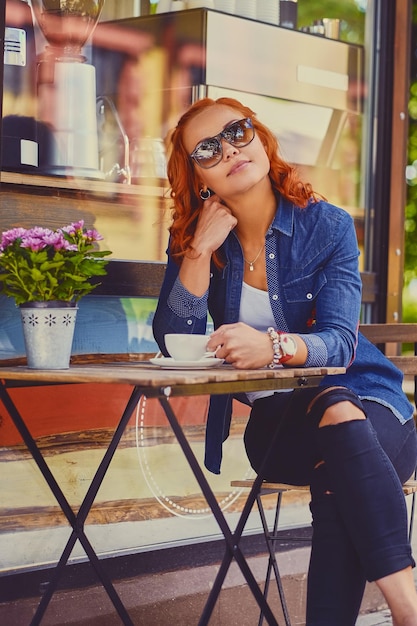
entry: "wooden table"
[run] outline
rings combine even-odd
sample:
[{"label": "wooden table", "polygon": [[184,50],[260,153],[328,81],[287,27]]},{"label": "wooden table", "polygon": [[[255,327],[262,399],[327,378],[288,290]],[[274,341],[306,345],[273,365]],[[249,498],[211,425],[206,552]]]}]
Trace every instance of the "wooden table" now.
[{"label": "wooden table", "polygon": [[[113,362],[115,363],[75,365],[66,370],[34,370],[23,366],[11,367],[0,367],[0,397],[72,528],[72,532],[31,622],[31,626],[40,624],[50,600],[56,589],[60,577],[75,544],[78,539],[125,626],[134,626],[130,617],[85,533],[84,524],[127,424],[137,404],[142,396],[158,398],[183,452],[216,519],[225,539],[225,554],[199,622],[200,626],[208,624],[224,580],[233,558],[236,560],[255,598],[271,626],[277,626],[277,622],[262,593],[239,547],[239,542],[256,497],[262,478],[260,473],[256,479],[247,499],[235,530],[231,530],[183,431],[169,401],[170,397],[237,393],[275,389],[298,389],[317,386],[325,375],[344,373],[344,368],[290,368],[247,370],[238,370],[226,365],[211,369],[175,370],[163,369],[146,362]],[[131,384],[133,390],[78,512],[73,510],[47,464],[27,426],[24,418],[17,409],[8,392],[8,388],[38,385],[71,384],[76,383]]]}]

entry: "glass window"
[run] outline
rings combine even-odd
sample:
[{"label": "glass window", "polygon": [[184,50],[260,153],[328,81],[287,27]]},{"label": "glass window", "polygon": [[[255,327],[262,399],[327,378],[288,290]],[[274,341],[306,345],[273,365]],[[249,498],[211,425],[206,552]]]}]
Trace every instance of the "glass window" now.
[{"label": "glass window", "polygon": [[[104,247],[113,251],[113,259],[164,261],[171,207],[166,170],[168,135],[190,103],[199,97],[231,95],[245,102],[276,132],[284,157],[298,165],[317,191],[351,212],[356,221],[360,245],[364,245],[363,159],[362,155],[364,72],[364,1],[298,1],[298,30],[279,27],[259,20],[203,9],[151,14],[147,3],[131,1],[107,3],[98,0],[88,3],[80,0],[80,14],[44,13],[42,0],[32,0],[33,11],[24,0],[7,0],[3,97],[2,208],[0,216],[2,231],[17,225],[61,226],[81,218],[104,234]],[[217,537],[219,533],[156,401],[143,401],[128,426],[90,516],[88,534],[100,555],[128,552]],[[105,445],[131,389],[124,385],[104,391],[95,385],[87,388],[16,390],[16,400],[24,415],[31,412],[31,427],[74,507],[80,503]],[[6,416],[0,426],[2,442],[0,484],[2,496],[0,534],[1,568],[6,571],[48,564],[56,560],[69,533],[68,526]],[[149,352],[156,350],[150,327],[155,301],[125,298],[114,301],[92,297],[81,301],[74,351]],[[242,502],[241,493],[230,487],[230,481],[251,475],[241,440],[248,414],[246,406],[235,403],[232,435],[226,443],[223,474],[208,477],[232,525]],[[203,453],[207,398],[176,401],[187,434],[200,461]],[[24,347],[14,305],[0,295],[0,357],[21,356]],[[323,18],[340,19],[340,40],[323,36]],[[294,524],[291,505],[283,513],[284,524]],[[256,513],[249,524],[253,532],[260,526]],[[12,538],[17,531],[22,535],[18,551]],[[72,560],[83,558],[83,551],[77,548]],[[79,16],[89,5],[88,19]],[[51,538],[44,552],[45,532]],[[310,516],[305,506],[305,524]]]}]

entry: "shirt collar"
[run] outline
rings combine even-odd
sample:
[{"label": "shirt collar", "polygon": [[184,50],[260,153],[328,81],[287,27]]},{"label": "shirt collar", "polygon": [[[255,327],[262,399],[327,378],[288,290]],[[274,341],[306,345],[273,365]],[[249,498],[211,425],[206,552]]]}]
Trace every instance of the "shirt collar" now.
[{"label": "shirt collar", "polygon": [[271,225],[271,228],[279,230],[285,235],[292,236],[293,232],[294,224],[294,204],[290,201],[286,199],[281,196],[280,198],[275,216]]}]

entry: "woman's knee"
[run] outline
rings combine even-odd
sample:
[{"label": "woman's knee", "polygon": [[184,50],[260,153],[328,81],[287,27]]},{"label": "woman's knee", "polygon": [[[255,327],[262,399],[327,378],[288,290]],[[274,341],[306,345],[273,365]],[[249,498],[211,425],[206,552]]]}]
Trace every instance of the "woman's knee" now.
[{"label": "woman's knee", "polygon": [[320,392],[312,401],[307,410],[318,417],[318,427],[330,426],[350,421],[366,419],[366,415],[362,404],[357,396],[350,389],[342,387],[329,387]]},{"label": "woman's knee", "polygon": [[362,419],[367,419],[363,411],[349,401],[342,401],[326,409],[320,422],[318,427],[322,427],[330,425],[335,425],[344,422]]}]

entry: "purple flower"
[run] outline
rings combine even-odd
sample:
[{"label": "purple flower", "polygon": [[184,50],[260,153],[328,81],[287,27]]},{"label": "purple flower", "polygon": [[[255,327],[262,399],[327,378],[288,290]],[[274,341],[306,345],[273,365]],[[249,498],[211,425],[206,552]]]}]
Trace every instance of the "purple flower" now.
[{"label": "purple flower", "polygon": [[40,238],[39,238],[32,236],[26,236],[22,238],[21,244],[20,244],[22,248],[27,248],[34,252],[35,252],[39,251],[43,249],[48,245]]},{"label": "purple flower", "polygon": [[99,234],[97,230],[93,229],[89,229],[91,230],[87,230],[85,234],[87,241],[91,242],[103,240],[103,236]]},{"label": "purple flower", "polygon": [[88,230],[84,228],[84,220],[80,220],[67,226],[54,230],[37,226],[30,229],[14,228],[2,233],[0,241],[0,281],[3,293],[14,298],[17,305],[34,300],[42,301],[59,300],[75,302],[92,291],[97,286],[90,281],[96,276],[102,276],[106,273],[105,266],[109,262],[103,258],[111,252],[95,250],[92,243],[103,239],[95,229]]},{"label": "purple flower", "polygon": [[84,228],[84,220],[80,220],[77,222],[72,223],[69,225],[61,228],[60,230],[72,236],[76,235],[78,233],[82,233]]},{"label": "purple flower", "polygon": [[40,239],[42,239],[46,238],[50,236],[53,236],[54,232],[50,229],[45,228],[41,227],[32,227],[34,228],[30,229],[26,232],[26,236],[28,237],[32,237]]},{"label": "purple flower", "polygon": [[8,246],[13,244],[16,240],[23,237],[27,231],[23,228],[19,227],[15,228],[3,232],[1,240],[0,251],[3,252]]},{"label": "purple flower", "polygon": [[26,230],[21,238],[21,247],[29,249],[34,252],[40,251],[49,245],[51,240],[54,236],[54,231],[47,229],[39,227],[34,227],[34,228]]},{"label": "purple flower", "polygon": [[[51,230],[50,234],[45,235],[43,239],[46,245],[51,246],[56,250],[64,249],[65,250],[74,249],[74,246],[70,247],[69,243],[64,237],[61,231],[52,232]],[[76,251],[78,246],[75,246]]]},{"label": "purple flower", "polygon": [[79,250],[77,244],[72,244],[67,241],[65,241],[63,246],[62,249],[69,251],[73,251],[78,252]]}]

